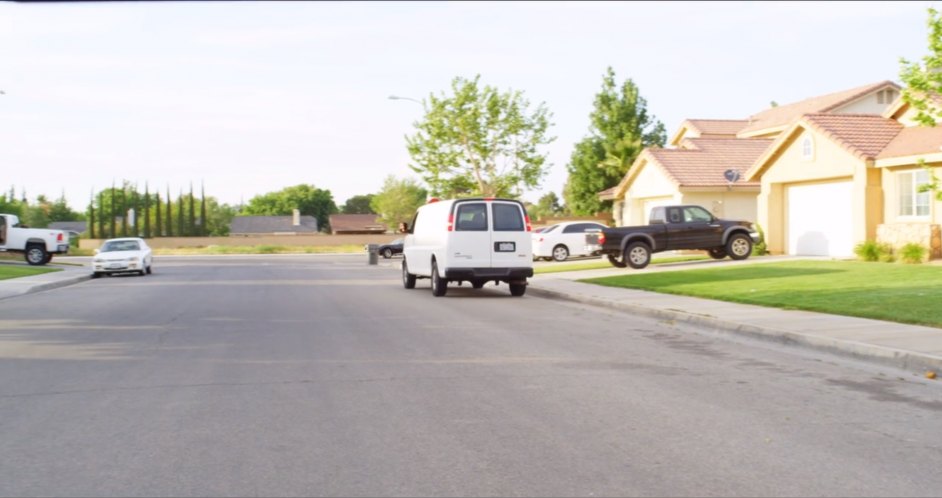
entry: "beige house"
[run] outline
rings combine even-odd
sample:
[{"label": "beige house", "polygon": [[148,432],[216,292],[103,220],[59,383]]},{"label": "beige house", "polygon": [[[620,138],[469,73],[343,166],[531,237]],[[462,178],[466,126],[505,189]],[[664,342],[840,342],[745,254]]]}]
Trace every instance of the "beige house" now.
[{"label": "beige house", "polygon": [[[771,108],[742,120],[691,119],[684,121],[671,139],[668,149],[647,148],[639,156],[618,185],[599,194],[600,199],[613,201],[613,219],[617,225],[645,224],[651,207],[668,204],[700,204],[719,217],[762,222],[761,208],[757,201],[760,191],[761,174],[747,175],[782,133],[792,129],[796,120],[809,113],[835,115],[884,112],[898,98],[900,87],[889,80]],[[732,182],[726,180],[728,175],[737,179]]]},{"label": "beige house", "polygon": [[899,99],[881,114],[806,114],[786,128],[746,173],[746,180],[762,184],[758,200],[758,223],[764,228],[768,249],[774,254],[819,255],[838,257],[852,257],[854,245],[867,240],[878,240],[899,247],[909,241],[931,248],[930,257],[942,257],[939,224],[942,219],[942,208],[931,193],[918,193],[918,186],[929,181],[929,173],[919,165],[920,158],[933,167],[942,166],[942,128],[916,127],[908,106]]}]

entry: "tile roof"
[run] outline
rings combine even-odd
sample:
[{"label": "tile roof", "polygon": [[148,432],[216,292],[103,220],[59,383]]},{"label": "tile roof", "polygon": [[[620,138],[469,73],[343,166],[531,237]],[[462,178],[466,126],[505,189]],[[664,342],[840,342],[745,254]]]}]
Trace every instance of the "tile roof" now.
[{"label": "tile roof", "polygon": [[864,160],[876,158],[893,140],[904,127],[898,122],[878,115],[858,114],[808,114],[802,117],[803,122],[843,147],[847,151]]},{"label": "tile roof", "polygon": [[329,220],[331,231],[335,233],[342,232],[370,232],[385,233],[387,230],[387,226],[379,221],[379,216],[375,214],[335,214],[329,216]]},{"label": "tile roof", "polygon": [[293,216],[235,216],[230,224],[230,233],[234,234],[257,233],[295,232],[302,233],[314,233],[318,232],[317,220],[314,216],[300,216],[301,225],[293,226]]},{"label": "tile roof", "polygon": [[917,126],[902,129],[875,158],[881,159],[885,158],[902,157],[933,153],[939,153],[942,149],[942,127],[932,127]]},{"label": "tile roof", "polygon": [[[688,140],[696,149],[647,149],[646,151],[680,187],[703,187],[724,186],[728,184],[724,176],[725,170],[732,169],[744,174],[758,157],[766,150],[773,141],[772,139],[693,138]],[[736,185],[747,186],[758,186],[760,182],[747,182],[741,179]]]},{"label": "tile roof", "polygon": [[749,120],[733,120],[711,119],[687,119],[685,122],[689,124],[690,128],[696,130],[701,136],[710,135],[726,135],[731,137],[735,137],[735,135],[749,124]]},{"label": "tile roof", "polygon": [[899,85],[887,80],[881,82],[807,99],[797,102],[768,109],[753,115],[749,119],[750,123],[739,132],[739,136],[766,129],[774,128],[788,125],[803,114],[816,113],[826,113],[876,90],[889,86],[900,90]]}]

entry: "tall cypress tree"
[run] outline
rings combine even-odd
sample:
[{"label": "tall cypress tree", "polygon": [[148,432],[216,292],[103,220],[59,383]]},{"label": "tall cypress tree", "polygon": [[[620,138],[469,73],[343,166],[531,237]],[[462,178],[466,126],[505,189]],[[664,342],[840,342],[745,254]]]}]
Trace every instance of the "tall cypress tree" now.
[{"label": "tall cypress tree", "polygon": [[208,231],[208,227],[206,210],[205,193],[205,188],[204,184],[201,184],[201,198],[200,221],[200,236],[207,236],[209,232]]},{"label": "tall cypress tree", "polygon": [[98,233],[99,237],[103,239],[107,238],[105,235],[105,219],[104,198],[103,191],[100,191],[98,195],[99,215],[99,229]]},{"label": "tall cypress tree", "polygon": [[89,236],[92,240],[96,238],[95,222],[96,222],[95,215],[95,209],[94,204],[95,198],[93,190],[91,198],[89,205],[89,220],[88,224]]},{"label": "tall cypress tree", "polygon": [[128,215],[127,190],[127,185],[123,182],[121,193],[121,200],[120,211],[122,214],[122,226],[121,237],[128,237]]},{"label": "tall cypress tree", "polygon": [[143,234],[144,238],[151,238],[150,227],[150,205],[149,188],[147,182],[145,182],[144,207],[144,227]]},{"label": "tall cypress tree", "polygon": [[196,229],[195,216],[195,205],[193,193],[193,186],[191,181],[189,196],[189,206],[188,235],[192,236],[199,234]]},{"label": "tall cypress tree", "polygon": [[181,188],[178,198],[178,211],[177,215],[178,229],[178,236],[186,236],[184,213],[184,205],[183,203],[184,199],[183,194]]},{"label": "tall cypress tree", "polygon": [[114,180],[111,190],[111,204],[110,209],[111,227],[110,238],[116,237],[117,232],[116,219],[116,212],[115,191]]},{"label": "tall cypress tree", "polygon": [[166,203],[167,207],[166,216],[166,227],[167,237],[173,237],[173,229],[172,206],[172,199],[170,195],[169,186],[168,184],[167,190],[167,194]]},{"label": "tall cypress tree", "polygon": [[163,236],[161,214],[161,203],[159,190],[155,194],[155,212],[156,216],[155,225],[155,237],[159,237]]}]

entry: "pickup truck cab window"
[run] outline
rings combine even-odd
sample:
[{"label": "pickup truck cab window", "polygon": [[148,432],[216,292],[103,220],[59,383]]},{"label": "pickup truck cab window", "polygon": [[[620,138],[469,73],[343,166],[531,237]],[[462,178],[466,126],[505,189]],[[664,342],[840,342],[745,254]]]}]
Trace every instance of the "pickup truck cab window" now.
[{"label": "pickup truck cab window", "polygon": [[687,223],[702,222],[708,223],[713,221],[713,216],[707,211],[704,208],[695,206],[684,207],[683,214],[683,222]]}]

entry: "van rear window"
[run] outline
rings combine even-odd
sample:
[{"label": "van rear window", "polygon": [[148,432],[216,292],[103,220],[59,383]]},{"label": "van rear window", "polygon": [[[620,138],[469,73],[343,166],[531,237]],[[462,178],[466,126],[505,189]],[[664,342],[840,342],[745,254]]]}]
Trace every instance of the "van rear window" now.
[{"label": "van rear window", "polygon": [[455,226],[455,231],[487,231],[487,212],[485,203],[462,203],[458,205]]},{"label": "van rear window", "polygon": [[525,225],[521,209],[517,204],[493,203],[494,231],[525,231]]}]

